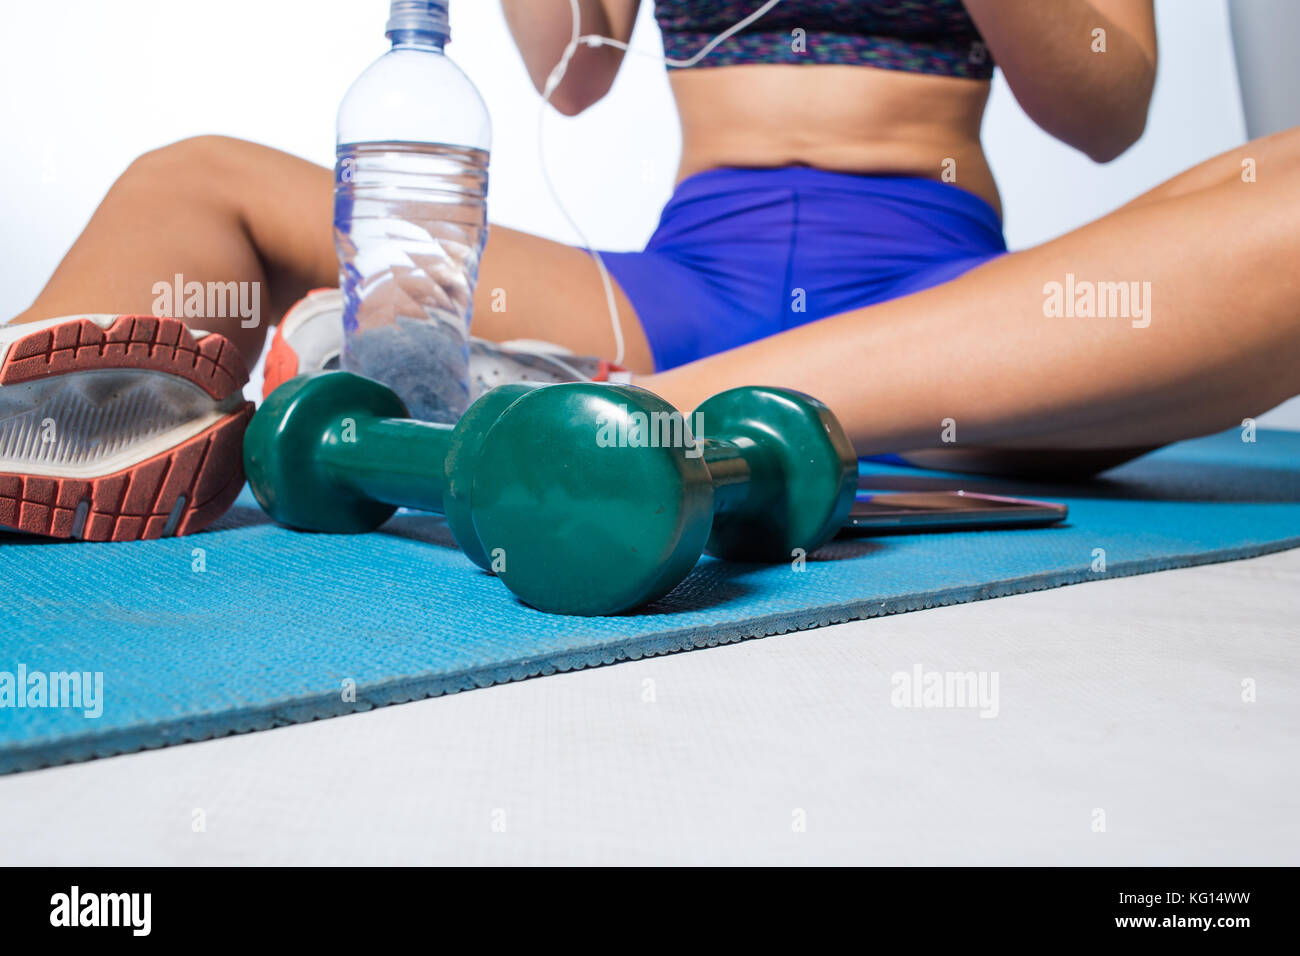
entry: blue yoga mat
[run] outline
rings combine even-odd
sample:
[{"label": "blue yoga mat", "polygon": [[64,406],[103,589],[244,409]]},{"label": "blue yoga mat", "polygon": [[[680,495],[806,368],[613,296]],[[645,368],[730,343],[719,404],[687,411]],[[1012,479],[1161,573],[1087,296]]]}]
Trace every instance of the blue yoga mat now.
[{"label": "blue yoga mat", "polygon": [[[0,577],[6,598],[0,624],[0,773],[290,724],[544,674],[889,614],[1119,576],[1253,556],[1300,545],[1300,433],[1263,430],[1249,444],[1235,431],[1170,447],[1083,485],[1017,484],[872,463],[861,466],[872,487],[884,490],[969,489],[1063,500],[1071,507],[1068,524],[1049,529],[896,536],[835,542],[809,558],[803,570],[703,560],[677,591],[641,612],[613,618],[580,619],[546,615],[519,604],[504,587],[456,552],[443,522],[432,515],[398,515],[380,533],[351,537],[299,534],[273,526],[245,496],[213,531],[185,538],[120,544],[57,542],[0,534]],[[75,707],[30,706],[43,676],[72,672],[91,675]],[[56,678],[64,703],[73,687]]]}]

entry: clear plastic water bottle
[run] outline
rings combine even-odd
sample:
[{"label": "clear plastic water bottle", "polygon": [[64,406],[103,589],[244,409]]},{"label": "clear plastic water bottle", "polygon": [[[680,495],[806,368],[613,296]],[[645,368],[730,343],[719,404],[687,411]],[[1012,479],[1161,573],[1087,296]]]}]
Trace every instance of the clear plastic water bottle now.
[{"label": "clear plastic water bottle", "polygon": [[393,0],[386,33],[393,48],[363,72],[348,91],[339,110],[334,229],[344,303],[344,367],[393,387],[416,419],[454,422],[469,404],[468,337],[476,275],[487,236],[486,198],[491,129],[486,107],[472,82],[443,52],[449,37],[447,0]]}]

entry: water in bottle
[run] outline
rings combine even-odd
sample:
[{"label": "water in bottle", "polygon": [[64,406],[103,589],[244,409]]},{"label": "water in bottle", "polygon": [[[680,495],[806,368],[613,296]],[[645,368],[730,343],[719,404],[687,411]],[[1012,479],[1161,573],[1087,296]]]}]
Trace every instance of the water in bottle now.
[{"label": "water in bottle", "polygon": [[491,125],[481,97],[465,74],[443,53],[449,36],[446,0],[393,0],[387,31],[393,48],[365,71],[352,86],[339,109],[334,228],[344,303],[344,367],[393,387],[415,419],[454,422],[469,404],[468,335],[478,266],[487,235],[486,198]]}]

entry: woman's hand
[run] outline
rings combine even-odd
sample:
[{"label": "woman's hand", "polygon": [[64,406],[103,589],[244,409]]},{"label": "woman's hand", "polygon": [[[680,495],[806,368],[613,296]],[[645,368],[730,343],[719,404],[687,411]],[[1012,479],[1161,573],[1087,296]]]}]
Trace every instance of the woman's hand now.
[{"label": "woman's hand", "polygon": [[[1118,157],[1143,134],[1156,71],[1157,49],[1153,0],[964,0],[966,6],[1022,108],[1042,129],[1101,163]],[[1096,52],[1104,35],[1104,52]]]},{"label": "woman's hand", "polygon": [[[509,27],[535,87],[544,93],[546,82],[572,38],[571,0],[501,0]],[[576,115],[602,98],[610,88],[625,56],[622,50],[607,46],[592,48],[584,45],[578,48],[560,85],[552,92],[550,103],[564,115]],[[611,37],[624,43],[629,42],[641,0],[578,0],[581,34]]]}]

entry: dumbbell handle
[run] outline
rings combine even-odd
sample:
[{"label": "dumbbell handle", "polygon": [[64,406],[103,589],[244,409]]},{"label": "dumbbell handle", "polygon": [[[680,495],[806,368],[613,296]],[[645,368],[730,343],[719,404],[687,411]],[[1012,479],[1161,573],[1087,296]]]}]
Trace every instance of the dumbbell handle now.
[{"label": "dumbbell handle", "polygon": [[743,443],[706,438],[697,440],[697,445],[701,450],[703,459],[709,470],[714,489],[714,512],[727,511],[741,503],[749,495],[752,470],[749,462],[745,457]]},{"label": "dumbbell handle", "polygon": [[[384,504],[443,514],[446,485],[444,466],[453,429],[450,425],[422,422],[408,419],[359,416],[342,421],[324,438],[318,458],[336,482]],[[745,456],[747,441],[700,439],[697,443],[714,485],[714,511],[724,512],[741,503],[749,495],[752,470]]]},{"label": "dumbbell handle", "polygon": [[386,504],[442,514],[447,483],[444,468],[453,426],[396,418],[382,418],[358,416],[341,422],[326,435],[319,452],[319,460],[334,481],[372,499]]}]

